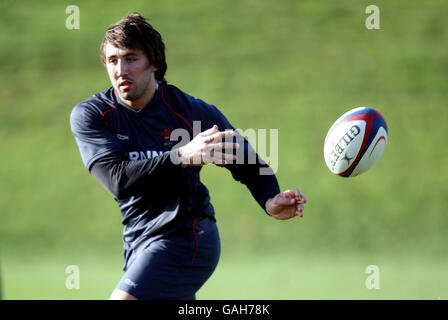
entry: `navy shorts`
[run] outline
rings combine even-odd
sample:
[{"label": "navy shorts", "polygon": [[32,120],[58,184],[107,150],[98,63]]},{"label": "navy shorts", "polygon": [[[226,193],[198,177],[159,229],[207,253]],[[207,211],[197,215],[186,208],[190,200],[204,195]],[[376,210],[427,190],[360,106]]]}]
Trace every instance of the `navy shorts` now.
[{"label": "navy shorts", "polygon": [[199,217],[185,224],[184,228],[178,232],[152,242],[144,248],[139,250],[130,257],[129,264],[122,278],[116,288],[124,291],[139,299],[146,300],[160,300],[164,299],[175,300],[194,300],[196,293],[210,277],[218,264],[220,253],[220,240],[218,231],[215,221],[206,217]]}]

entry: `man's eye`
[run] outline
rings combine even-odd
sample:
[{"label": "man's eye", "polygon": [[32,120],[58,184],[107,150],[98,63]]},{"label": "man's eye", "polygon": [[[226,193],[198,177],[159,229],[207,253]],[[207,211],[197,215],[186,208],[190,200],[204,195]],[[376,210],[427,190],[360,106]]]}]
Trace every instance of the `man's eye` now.
[{"label": "man's eye", "polygon": [[113,59],[109,60],[109,63],[112,64],[116,64],[117,62],[117,60],[116,59]]},{"label": "man's eye", "polygon": [[127,61],[130,62],[136,61],[136,59],[134,58],[127,58]]}]

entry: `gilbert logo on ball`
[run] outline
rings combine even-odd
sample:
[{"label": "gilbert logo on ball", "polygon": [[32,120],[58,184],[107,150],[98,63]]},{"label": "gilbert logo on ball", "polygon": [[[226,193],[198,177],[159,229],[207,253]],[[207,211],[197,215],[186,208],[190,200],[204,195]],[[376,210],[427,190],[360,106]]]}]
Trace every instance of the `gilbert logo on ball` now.
[{"label": "gilbert logo on ball", "polygon": [[326,163],[331,172],[343,177],[351,177],[356,176],[366,171],[374,165],[382,155],[385,149],[388,138],[388,130],[385,120],[379,112],[369,107],[361,107],[350,110],[337,119],[328,132],[324,144],[324,155]]}]

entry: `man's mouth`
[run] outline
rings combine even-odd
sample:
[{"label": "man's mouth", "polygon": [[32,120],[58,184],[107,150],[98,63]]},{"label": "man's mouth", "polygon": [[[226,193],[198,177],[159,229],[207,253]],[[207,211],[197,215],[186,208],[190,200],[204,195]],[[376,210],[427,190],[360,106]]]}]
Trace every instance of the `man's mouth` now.
[{"label": "man's mouth", "polygon": [[132,82],[127,80],[125,80],[120,82],[119,83],[119,88],[122,90],[126,90],[128,89],[132,86]]}]

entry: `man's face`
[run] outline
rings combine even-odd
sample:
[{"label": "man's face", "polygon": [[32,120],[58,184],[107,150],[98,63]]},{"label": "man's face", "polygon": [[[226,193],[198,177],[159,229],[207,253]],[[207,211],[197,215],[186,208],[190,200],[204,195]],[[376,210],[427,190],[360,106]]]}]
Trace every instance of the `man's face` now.
[{"label": "man's face", "polygon": [[150,100],[150,89],[151,81],[154,85],[154,72],[158,69],[150,65],[147,56],[142,50],[136,49],[118,48],[107,42],[105,49],[105,64],[111,83],[119,95],[124,101],[132,106],[132,105],[144,99],[148,96]]}]

